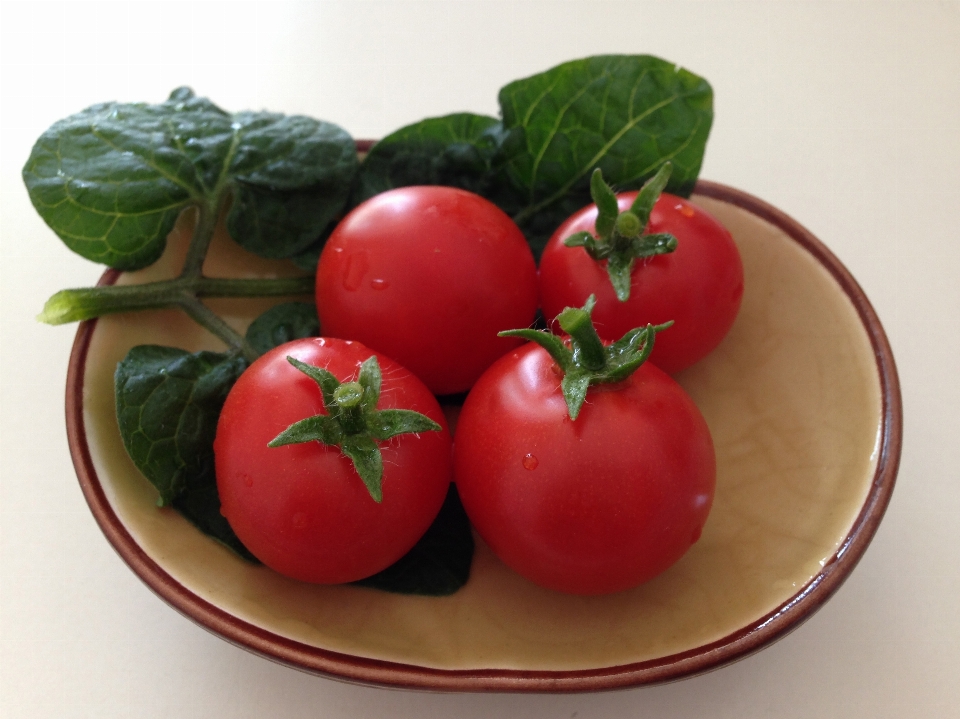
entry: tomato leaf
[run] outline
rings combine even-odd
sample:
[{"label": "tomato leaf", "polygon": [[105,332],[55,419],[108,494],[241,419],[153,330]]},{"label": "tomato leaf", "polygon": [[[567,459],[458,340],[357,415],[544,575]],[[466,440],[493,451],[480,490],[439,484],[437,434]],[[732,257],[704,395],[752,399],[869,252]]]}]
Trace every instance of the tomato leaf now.
[{"label": "tomato leaf", "polygon": [[230,526],[228,521],[221,513],[221,504],[214,473],[210,472],[194,478],[183,493],[173,500],[172,507],[204,534],[222,543],[248,561],[259,564],[259,560],[243,545]]},{"label": "tomato leaf", "polygon": [[451,483],[447,497],[437,517],[425,534],[407,554],[388,568],[354,584],[396,593],[435,596],[451,595],[465,585],[468,580],[474,551],[474,542],[469,521],[460,501],[455,485]]},{"label": "tomato leaf", "polygon": [[301,116],[286,116],[278,114],[241,112],[234,115],[232,125],[239,144],[228,171],[234,179],[235,194],[227,222],[230,235],[245,248],[263,257],[285,258],[306,251],[336,218],[346,203],[350,186],[358,165],[355,144],[350,135],[336,125]]},{"label": "tomato leaf", "polygon": [[398,187],[417,185],[445,185],[457,187],[486,196],[490,193],[504,139],[502,125],[496,118],[468,113],[458,113],[441,117],[431,118],[403,127],[377,142],[361,164],[351,204],[357,204],[377,194]]},{"label": "tomato leaf", "polygon": [[116,103],[98,104],[54,124],[37,141],[21,174],[37,212],[71,249],[85,257],[119,269],[138,269],[153,263],[163,252],[167,237],[182,209],[192,206],[219,209],[231,195],[234,199],[227,221],[233,238],[248,249],[267,257],[287,257],[308,248],[343,207],[357,163],[353,139],[338,126],[304,117],[245,112],[230,114],[186,88],[179,88],[159,105]]},{"label": "tomato leaf", "polygon": [[545,72],[508,84],[500,91],[499,98],[505,133],[522,132],[524,148],[507,158],[505,169],[512,185],[524,198],[523,207],[514,215],[538,253],[551,232],[570,212],[590,203],[589,178],[596,167],[620,189],[637,188],[666,161],[674,163],[668,190],[676,194],[689,195],[698,176],[713,116],[711,87],[703,78],[653,56],[608,55],[591,57],[562,64]]},{"label": "tomato leaf", "polygon": [[312,303],[296,302],[277,304],[263,313],[251,323],[245,335],[248,343],[258,354],[263,354],[277,346],[299,338],[319,336],[320,326],[315,305]]},{"label": "tomato leaf", "polygon": [[230,389],[248,363],[235,353],[189,352],[175,348],[147,345],[134,347],[118,365],[115,375],[115,392],[118,422],[122,439],[132,460],[160,494],[159,505],[167,506],[196,482],[214,474],[212,445],[220,410]]}]

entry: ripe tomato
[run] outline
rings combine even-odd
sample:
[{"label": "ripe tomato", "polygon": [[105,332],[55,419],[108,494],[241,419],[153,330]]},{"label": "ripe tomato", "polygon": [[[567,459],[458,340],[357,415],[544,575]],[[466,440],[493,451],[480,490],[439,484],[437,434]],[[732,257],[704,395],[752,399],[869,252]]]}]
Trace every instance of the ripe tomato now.
[{"label": "ripe tomato", "polygon": [[435,394],[465,392],[494,360],[519,344],[520,340],[496,336],[500,330],[531,325],[536,313],[538,298],[535,259],[515,223],[495,205],[473,193],[450,187],[420,186],[400,188],[383,193],[358,206],[340,223],[326,243],[318,265],[316,291],[320,324],[325,335],[358,340],[393,358],[421,378]]},{"label": "ripe tomato", "polygon": [[[637,261],[632,273],[629,299],[624,302],[618,300],[603,264],[591,258],[583,247],[566,247],[562,241],[577,232],[593,232],[598,212],[595,204],[586,207],[568,218],[556,231],[546,246],[540,262],[540,290],[543,315],[551,320],[567,306],[579,307],[589,295],[596,294],[597,302],[593,316],[599,335],[606,340],[617,339],[632,328],[649,324],[657,325],[673,320],[675,325],[657,338],[651,361],[668,373],[674,374],[702,359],[717,346],[732,326],[740,307],[743,290],[743,267],[739,252],[729,232],[707,212],[679,197],[663,193],[654,205],[647,228],[648,233],[670,233],[679,240],[675,251]],[[617,195],[620,211],[629,209],[638,192]]]},{"label": "ripe tomato", "polygon": [[[445,500],[451,477],[451,441],[441,409],[430,392],[415,376],[395,362],[364,347],[361,343],[327,338],[307,338],[279,346],[256,360],[241,376],[229,394],[221,414],[214,445],[217,482],[224,515],[245,546],[266,565],[287,576],[308,582],[337,583],[358,580],[386,568],[406,553],[426,531]],[[379,444],[383,462],[382,501],[374,501],[352,462],[338,448],[314,441],[269,448],[268,444],[292,424],[318,414],[328,414],[319,385],[287,360],[288,356],[315,367],[325,368],[341,381],[356,379],[361,363],[375,354],[382,372],[382,388],[376,409],[410,409],[422,413],[440,425],[442,430],[400,435]]]},{"label": "ripe tomato", "polygon": [[455,446],[455,480],[465,509],[480,536],[509,567],[541,586],[574,594],[603,594],[626,589],[653,578],[676,562],[699,537],[711,507],[715,482],[715,458],[709,431],[696,406],[678,384],[658,368],[647,362],[621,383],[591,386],[576,421],[570,420],[555,362],[542,347],[530,343],[500,359],[482,376],[468,396],[459,416]]}]

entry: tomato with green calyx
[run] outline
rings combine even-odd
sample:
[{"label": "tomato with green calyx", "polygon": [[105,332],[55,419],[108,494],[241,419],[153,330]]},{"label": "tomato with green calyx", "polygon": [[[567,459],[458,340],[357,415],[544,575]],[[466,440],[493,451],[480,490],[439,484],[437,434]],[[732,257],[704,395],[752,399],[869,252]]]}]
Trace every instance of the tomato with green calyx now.
[{"label": "tomato with green calyx", "polygon": [[520,343],[514,338],[496,336],[499,331],[533,323],[538,301],[536,268],[532,253],[517,225],[501,209],[478,195],[452,187],[414,186],[384,192],[359,205],[337,226],[324,247],[317,269],[316,294],[321,327],[327,335],[357,340],[393,358],[421,378],[435,394],[448,394],[466,391],[493,361]]},{"label": "tomato with green calyx", "polygon": [[611,341],[637,326],[674,320],[673,328],[658,339],[650,361],[671,375],[692,365],[710,353],[728,333],[738,313],[743,292],[743,268],[740,254],[730,233],[706,211],[679,197],[662,192],[671,171],[668,162],[640,191],[615,195],[596,170],[590,186],[595,203],[570,216],[556,231],[545,248],[540,265],[540,293],[544,316],[551,320],[567,306],[580,306],[591,293],[598,298],[593,316],[600,337]]},{"label": "tomato with green calyx", "polygon": [[500,359],[481,377],[468,396],[459,417],[455,447],[455,479],[465,509],[480,536],[509,567],[541,586],[571,594],[604,594],[628,589],[652,578],[669,568],[698,540],[712,504],[715,484],[715,456],[708,427],[693,401],[674,380],[646,360],[660,327],[637,328],[615,343],[604,346],[590,323],[590,302],[583,309],[566,309],[557,320],[570,337],[565,339],[534,330],[519,330],[513,334],[535,340]]},{"label": "tomato with green calyx", "polygon": [[307,338],[281,345],[256,360],[240,377],[227,397],[219,420],[214,446],[217,481],[224,516],[245,546],[266,565],[289,577],[315,583],[343,583],[365,578],[389,566],[406,553],[426,531],[445,500],[451,477],[451,441],[442,411],[433,395],[414,375],[394,361],[355,342],[326,338]]}]

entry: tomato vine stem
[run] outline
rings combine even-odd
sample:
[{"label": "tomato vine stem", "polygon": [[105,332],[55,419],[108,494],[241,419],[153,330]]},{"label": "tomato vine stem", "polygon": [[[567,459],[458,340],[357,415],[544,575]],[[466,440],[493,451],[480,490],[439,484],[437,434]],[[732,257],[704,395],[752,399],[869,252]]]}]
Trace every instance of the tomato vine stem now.
[{"label": "tomato vine stem", "polygon": [[158,309],[179,308],[231,348],[240,351],[251,361],[259,356],[245,338],[200,300],[206,297],[271,297],[312,294],[314,290],[314,277],[246,279],[205,277],[202,268],[213,237],[217,222],[229,200],[228,193],[222,193],[222,201],[204,203],[196,206],[197,221],[180,274],[176,278],[131,285],[113,285],[63,290],[53,295],[46,303],[37,319],[48,324],[55,325],[91,319],[113,313]]}]

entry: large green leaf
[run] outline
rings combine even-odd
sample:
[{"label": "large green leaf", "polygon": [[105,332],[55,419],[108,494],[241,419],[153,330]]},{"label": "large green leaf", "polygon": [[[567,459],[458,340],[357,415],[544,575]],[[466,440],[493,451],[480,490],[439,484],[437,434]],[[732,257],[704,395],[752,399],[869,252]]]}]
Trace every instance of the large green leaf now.
[{"label": "large green leaf", "polygon": [[265,257],[288,257],[307,248],[342,209],[357,164],[354,143],[347,133],[334,125],[304,117],[245,112],[230,114],[182,87],[159,105],[112,103],[98,104],[54,124],[38,139],[22,172],[35,209],[69,247],[86,258],[121,269],[137,269],[158,259],[179,213],[188,206],[201,206],[215,212],[228,196],[235,198],[227,224],[237,242]]},{"label": "large green leaf", "polygon": [[115,375],[115,391],[118,422],[124,445],[135,464],[159,492],[161,506],[168,505],[198,482],[203,483],[214,476],[213,442],[220,411],[231,387],[247,365],[246,360],[234,353],[190,352],[172,347],[146,345],[134,347],[118,365]]},{"label": "large green leaf", "polygon": [[352,202],[356,204],[384,191],[398,187],[416,185],[443,185],[459,187],[482,195],[488,194],[495,169],[494,163],[502,141],[502,126],[496,118],[466,113],[458,113],[445,116],[426,119],[398,130],[379,141],[371,150],[361,165]]},{"label": "large green leaf", "polygon": [[295,302],[277,304],[263,313],[252,322],[246,331],[246,340],[256,353],[261,355],[278,346],[296,339],[320,336],[320,327],[315,303]]},{"label": "large green leaf", "polygon": [[298,254],[309,248],[340,213],[346,202],[358,163],[355,143],[348,133],[335,125],[301,116],[242,112],[233,116],[233,127],[241,141],[230,163],[229,172],[236,182],[236,192],[227,223],[230,234],[242,246],[263,257],[284,258]]},{"label": "large green leaf", "polygon": [[221,512],[221,504],[214,473],[206,473],[195,478],[180,496],[173,500],[172,506],[183,516],[203,533],[227,546],[246,560],[255,563],[260,563],[256,558],[237,537],[228,521]]},{"label": "large green leaf", "polygon": [[590,202],[589,177],[598,166],[606,180],[620,189],[637,188],[667,160],[674,164],[668,191],[688,195],[699,173],[712,119],[712,89],[704,79],[654,56],[634,56],[597,56],[565,63],[543,73],[507,84],[498,94],[506,133],[522,135],[523,149],[508,155],[505,168],[511,183],[522,199],[521,207],[513,213],[538,250],[545,238],[569,213]]}]

